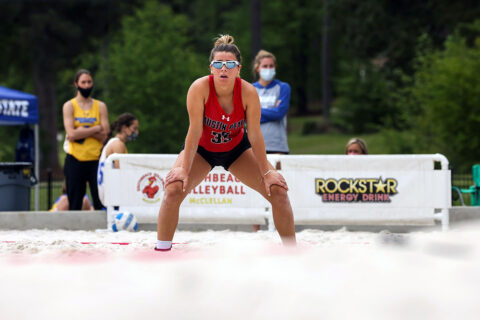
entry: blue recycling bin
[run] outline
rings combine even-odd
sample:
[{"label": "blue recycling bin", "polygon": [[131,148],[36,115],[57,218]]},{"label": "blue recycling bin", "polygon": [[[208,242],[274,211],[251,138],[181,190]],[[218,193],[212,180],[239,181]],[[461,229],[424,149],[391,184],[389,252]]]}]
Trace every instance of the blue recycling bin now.
[{"label": "blue recycling bin", "polygon": [[35,178],[32,171],[32,163],[28,162],[0,162],[0,211],[30,211],[30,193],[31,187],[35,182]]}]

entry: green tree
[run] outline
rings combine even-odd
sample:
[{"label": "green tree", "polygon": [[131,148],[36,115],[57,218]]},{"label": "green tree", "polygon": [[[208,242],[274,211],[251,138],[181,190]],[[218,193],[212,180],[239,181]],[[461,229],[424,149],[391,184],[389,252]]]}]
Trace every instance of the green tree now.
[{"label": "green tree", "polygon": [[346,60],[342,66],[343,75],[337,78],[336,85],[337,93],[339,96],[332,111],[332,122],[347,132],[352,133],[360,133],[373,132],[384,126],[395,112],[395,105],[392,101],[392,93],[395,88],[393,82],[388,79],[384,70],[371,64],[363,64],[359,62],[350,63]]},{"label": "green tree", "polygon": [[322,91],[321,82],[321,65],[322,33],[323,5],[321,0],[302,0],[297,2],[262,1],[262,36],[263,48],[274,53],[277,59],[278,71],[278,78],[289,83],[292,88],[291,111],[300,114],[308,114],[314,107],[318,109]]},{"label": "green tree", "polygon": [[458,32],[448,38],[445,44],[445,49],[433,51],[419,57],[419,65],[415,75],[415,80],[411,89],[411,102],[410,110],[415,114],[411,114],[413,129],[418,135],[420,146],[424,151],[444,153],[455,166],[465,169],[469,167],[480,159],[480,137],[479,133],[480,123],[480,59],[480,21],[471,26],[477,31],[477,37],[471,46],[467,44],[467,39]]},{"label": "green tree", "polygon": [[149,153],[177,153],[182,145],[188,126],[188,116],[186,110],[186,93],[191,83],[198,77],[208,73],[208,53],[205,53],[203,58],[199,58],[190,45],[191,41],[188,31],[188,20],[186,16],[174,14],[170,8],[155,1],[147,1],[144,7],[136,10],[134,14],[123,19],[121,29],[112,41],[104,65],[98,73],[105,85],[105,93],[112,119],[123,112],[131,112],[139,118],[140,134],[138,141],[130,147],[133,151]]},{"label": "green tree", "polygon": [[[334,94],[336,101],[332,116],[336,121],[349,130],[365,130],[380,129],[385,126],[397,128],[397,123],[402,121],[400,112],[405,106],[400,103],[403,86],[408,83],[403,81],[404,76],[411,77],[415,71],[414,59],[417,55],[418,39],[427,34],[433,48],[441,48],[447,38],[461,22],[471,22],[479,16],[480,7],[471,5],[470,1],[417,1],[405,0],[395,1],[373,0],[362,1],[348,0],[331,1],[331,30],[334,86]],[[368,81],[360,81],[360,73],[365,73]],[[401,151],[412,150],[407,145],[402,144]],[[352,121],[372,121],[369,123],[352,124]],[[356,125],[357,129],[346,127],[346,124]],[[413,139],[405,138],[405,143]],[[382,66],[375,69],[372,65]]]},{"label": "green tree", "polygon": [[[0,59],[6,63],[1,63],[0,76],[3,83],[18,89],[34,93],[38,96],[42,152],[41,163],[42,168],[52,168],[55,173],[62,174],[57,149],[57,132],[60,128],[57,124],[62,123],[60,110],[64,100],[57,100],[58,74],[67,69],[85,67],[82,60],[77,58],[88,52],[96,52],[102,43],[101,39],[106,39],[111,30],[117,24],[119,17],[138,1],[85,0],[81,1],[60,1],[46,0],[40,1],[20,0],[18,1],[1,1],[0,6],[0,42],[2,46],[0,53]],[[60,83],[60,87],[66,88],[71,93],[69,85],[73,83],[73,77],[66,83]],[[72,61],[81,62],[73,67]]]},{"label": "green tree", "polygon": [[[302,0],[293,2],[277,1],[261,1],[261,36],[262,48],[275,54],[278,66],[278,78],[289,83],[292,87],[291,110],[298,113],[308,113],[314,104],[318,109],[321,93],[321,44],[322,2],[317,0]],[[212,38],[221,33],[227,33],[233,36],[237,45],[242,53],[242,78],[248,81],[255,81],[252,76],[251,69],[253,54],[250,49],[252,41],[258,34],[253,35],[251,25],[251,0],[230,1],[226,0],[175,0],[171,2],[175,10],[186,14],[191,22],[190,28],[193,43],[198,52],[208,52],[212,46]]]}]

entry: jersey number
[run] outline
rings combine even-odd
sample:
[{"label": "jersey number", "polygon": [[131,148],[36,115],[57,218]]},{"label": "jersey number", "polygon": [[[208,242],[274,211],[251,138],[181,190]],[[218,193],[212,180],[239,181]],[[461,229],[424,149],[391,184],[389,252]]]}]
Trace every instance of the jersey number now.
[{"label": "jersey number", "polygon": [[226,143],[232,140],[229,136],[231,134],[228,132],[218,132],[212,131],[213,138],[210,141],[216,144]]},{"label": "jersey number", "polygon": [[105,165],[105,162],[101,162],[98,168],[97,177],[97,181],[98,185],[102,185],[103,183],[103,178],[104,174],[103,170]]}]

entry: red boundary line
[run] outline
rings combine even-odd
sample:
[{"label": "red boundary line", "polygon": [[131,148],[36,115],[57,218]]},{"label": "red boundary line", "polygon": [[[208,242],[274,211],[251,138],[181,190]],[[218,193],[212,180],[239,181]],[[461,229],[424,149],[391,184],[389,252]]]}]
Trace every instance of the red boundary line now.
[{"label": "red boundary line", "polygon": [[[84,245],[91,244],[107,244],[124,245],[129,245],[132,243],[130,242],[78,242],[81,244],[86,244]],[[1,243],[16,243],[19,241],[16,241],[2,240]],[[172,244],[176,245],[180,245],[185,244],[187,243],[180,243],[172,242]]]}]

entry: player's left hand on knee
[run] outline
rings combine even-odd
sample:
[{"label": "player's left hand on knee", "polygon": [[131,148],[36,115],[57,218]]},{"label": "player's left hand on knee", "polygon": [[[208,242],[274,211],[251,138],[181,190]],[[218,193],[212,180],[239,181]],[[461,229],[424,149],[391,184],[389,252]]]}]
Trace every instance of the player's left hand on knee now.
[{"label": "player's left hand on knee", "polygon": [[264,182],[268,196],[271,196],[271,188],[273,185],[277,185],[283,188],[288,191],[288,186],[284,178],[281,174],[276,171],[272,170],[270,173],[265,176],[264,177]]}]

